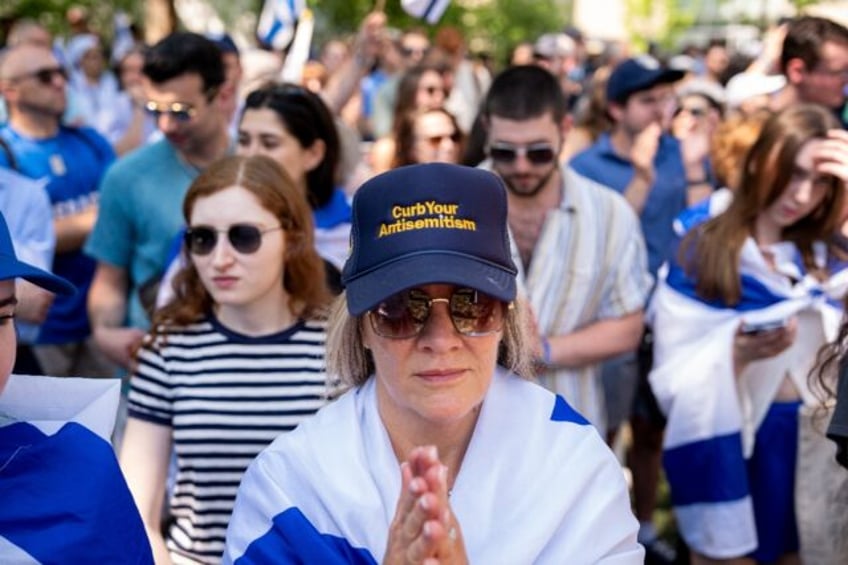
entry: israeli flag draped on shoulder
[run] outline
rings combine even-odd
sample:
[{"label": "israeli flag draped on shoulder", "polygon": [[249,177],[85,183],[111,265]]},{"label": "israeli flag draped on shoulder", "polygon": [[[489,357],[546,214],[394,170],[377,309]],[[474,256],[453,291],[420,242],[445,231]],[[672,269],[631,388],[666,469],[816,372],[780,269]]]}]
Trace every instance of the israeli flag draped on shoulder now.
[{"label": "israeli flag draped on shoulder", "polygon": [[[668,419],[664,441],[664,465],[680,530],[691,548],[714,559],[748,554],[758,545],[747,479],[745,460],[753,451],[755,434],[785,375],[790,377],[807,405],[818,403],[808,386],[807,376],[821,344],[836,337],[841,315],[837,302],[848,287],[848,269],[835,274],[824,284],[804,271],[798,249],[787,241],[771,247],[776,269],[770,268],[753,238],[746,239],[739,258],[743,297],[734,308],[698,297],[693,281],[675,261],[665,266],[648,311],[648,319],[654,330],[654,366],[649,379],[659,404]],[[734,376],[732,353],[734,337],[740,322],[759,323],[793,318],[797,319],[798,329],[794,344],[778,356],[750,364],[738,379]],[[708,206],[677,224],[678,234],[717,213]],[[826,246],[821,243],[815,245],[816,263],[826,265]]]},{"label": "israeli flag draped on shoulder", "polygon": [[141,519],[119,467],[109,439],[113,429],[120,391],[120,380],[45,377],[12,375],[0,398],[0,543],[0,563],[108,563],[153,564],[151,549]]},{"label": "israeli flag draped on shoulder", "polygon": [[265,0],[260,16],[257,28],[257,36],[262,43],[276,50],[281,51],[288,47],[293,37],[297,21],[306,4],[305,0]]},{"label": "israeli flag draped on shoulder", "polygon": [[[637,524],[631,513],[626,488],[619,465],[594,428],[559,397],[534,384],[497,369],[450,497],[452,508],[462,528],[470,562],[498,564],[529,563],[546,564],[575,563],[642,564],[643,550],[635,541]],[[224,563],[250,564],[267,563],[377,564],[385,552],[389,527],[394,516],[401,485],[399,464],[377,410],[374,377],[363,386],[352,390],[289,433],[281,436],[251,464],[243,479],[228,530]]]}]

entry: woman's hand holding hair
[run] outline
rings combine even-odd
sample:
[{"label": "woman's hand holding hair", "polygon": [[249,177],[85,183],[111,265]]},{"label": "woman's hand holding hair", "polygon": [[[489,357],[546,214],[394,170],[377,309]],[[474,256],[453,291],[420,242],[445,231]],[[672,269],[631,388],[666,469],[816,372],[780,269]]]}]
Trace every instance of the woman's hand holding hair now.
[{"label": "woman's hand holding hair", "polygon": [[401,464],[402,488],[395,515],[390,526],[386,552],[383,561],[383,565],[420,564],[427,565],[468,563],[460,527],[450,508],[447,481],[447,467],[440,462],[435,446],[415,447],[410,453],[406,461]]},{"label": "woman's hand holding hair", "polygon": [[796,318],[791,318],[784,327],[756,333],[743,333],[741,322],[737,329],[733,341],[733,366],[735,375],[739,377],[747,366],[752,362],[776,356],[792,345],[797,333],[797,322]]},{"label": "woman's hand holding hair", "polygon": [[835,129],[828,131],[827,137],[818,147],[814,156],[814,167],[816,173],[832,175],[840,179],[847,190],[848,188],[848,131]]}]

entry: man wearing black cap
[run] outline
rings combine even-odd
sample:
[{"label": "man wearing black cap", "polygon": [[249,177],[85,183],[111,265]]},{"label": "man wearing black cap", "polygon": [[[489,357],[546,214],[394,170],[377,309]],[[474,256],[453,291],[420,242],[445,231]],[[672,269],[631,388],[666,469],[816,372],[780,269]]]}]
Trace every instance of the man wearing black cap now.
[{"label": "man wearing black cap", "polygon": [[[647,248],[649,268],[654,277],[664,261],[673,237],[673,220],[687,205],[687,193],[700,195],[709,188],[703,166],[703,155],[692,155],[689,163],[685,162],[680,143],[662,128],[673,101],[672,84],[684,76],[682,71],[665,68],[653,57],[646,55],[626,60],[613,69],[607,85],[607,111],[614,123],[612,130],[602,136],[589,148],[572,159],[570,164],[576,171],[621,193],[639,216]],[[668,563],[661,555],[654,562],[652,548],[657,537],[651,522],[655,502],[661,455],[663,420],[650,391],[647,378],[651,363],[650,358],[640,354],[638,360],[639,383],[631,422],[634,438],[630,459],[634,478],[635,512],[641,523],[640,542],[646,546],[649,562]],[[622,383],[624,374],[619,372],[615,381],[621,383],[616,390],[607,392],[614,395],[633,394],[633,388]],[[650,351],[650,337],[646,334],[641,348],[646,353]],[[632,360],[622,360],[621,368],[633,367]],[[617,371],[613,366],[606,370]]]}]

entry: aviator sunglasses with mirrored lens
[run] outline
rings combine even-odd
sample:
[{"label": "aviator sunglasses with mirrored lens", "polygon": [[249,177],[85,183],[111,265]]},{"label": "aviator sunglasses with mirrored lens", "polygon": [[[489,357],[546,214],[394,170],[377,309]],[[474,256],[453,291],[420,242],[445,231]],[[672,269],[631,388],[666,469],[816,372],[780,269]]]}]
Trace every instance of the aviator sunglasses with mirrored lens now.
[{"label": "aviator sunglasses with mirrored lens", "polygon": [[280,226],[263,230],[256,226],[248,224],[233,224],[226,230],[217,230],[209,226],[197,226],[187,229],[184,238],[184,242],[191,255],[207,255],[213,251],[217,245],[219,233],[226,233],[230,244],[236,251],[242,254],[250,254],[256,252],[261,245],[263,235],[270,232],[284,229]]},{"label": "aviator sunglasses with mirrored lens", "polygon": [[499,331],[503,328],[504,314],[506,304],[495,298],[470,288],[459,288],[454,290],[449,298],[431,298],[421,289],[411,289],[394,295],[385,300],[368,313],[372,328],[378,336],[393,339],[405,339],[415,337],[421,332],[430,316],[434,304],[438,302],[446,303],[454,327],[460,334],[471,337],[488,335]]},{"label": "aviator sunglasses with mirrored lens", "polygon": [[527,160],[536,165],[548,164],[554,160],[556,152],[553,146],[547,143],[542,143],[532,144],[525,146],[519,146],[501,143],[496,143],[489,146],[489,155],[493,161],[504,163],[511,163],[515,161],[519,155],[523,155]]},{"label": "aviator sunglasses with mirrored lens", "polygon": [[158,103],[154,101],[147,101],[144,106],[145,110],[157,121],[161,115],[166,114],[170,116],[177,121],[184,123],[189,121],[196,115],[196,109],[190,104],[176,102],[171,104],[163,103]]}]

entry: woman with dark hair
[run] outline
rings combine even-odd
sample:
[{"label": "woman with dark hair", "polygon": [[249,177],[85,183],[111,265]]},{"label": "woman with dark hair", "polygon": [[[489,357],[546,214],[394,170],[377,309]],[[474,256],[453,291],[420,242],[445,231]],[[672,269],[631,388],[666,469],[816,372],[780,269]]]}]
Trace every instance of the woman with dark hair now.
[{"label": "woman with dark hair", "polygon": [[[123,471],[143,518],[157,561],[218,563],[223,552],[225,534],[240,478],[252,459],[279,434],[290,430],[325,404],[328,395],[324,371],[324,313],[330,295],[323,281],[323,262],[314,249],[312,214],[297,185],[269,158],[256,156],[224,158],[203,171],[190,187],[182,208],[186,223],[183,266],[174,278],[174,298],[154,315],[152,327],[136,356],[129,398],[129,414],[120,457]],[[161,519],[171,450],[176,454],[176,483],[170,497],[171,522],[163,539]]]},{"label": "woman with dark hair", "polygon": [[319,254],[340,270],[348,252],[350,223],[350,206],[344,193],[335,183],[340,156],[340,142],[333,117],[321,98],[313,92],[293,84],[268,84],[248,94],[239,125],[237,153],[241,155],[266,155],[281,165],[305,196],[313,212],[315,227],[315,241]]},{"label": "woman with dark hair", "polygon": [[652,303],[655,363],[649,380],[667,419],[663,461],[670,486],[679,529],[693,553],[693,563],[771,563],[781,560],[796,561],[799,547],[794,497],[800,407],[817,403],[806,379],[816,352],[826,337],[834,309],[824,299],[830,289],[826,243],[840,224],[848,174],[845,141],[832,114],[819,106],[798,105],[773,116],[766,122],[743,163],[740,183],[726,211],[689,229],[666,276],[657,289]]},{"label": "woman with dark hair", "polygon": [[401,77],[399,84],[393,113],[392,134],[382,137],[376,141],[372,147],[370,156],[371,174],[378,174],[391,168],[397,149],[397,127],[403,121],[405,116],[417,111],[430,110],[444,107],[447,92],[444,78],[439,68],[434,65],[421,64],[407,70]]},{"label": "woman with dark hair", "polygon": [[403,116],[399,122],[395,122],[395,154],[392,163],[392,168],[413,164],[440,162],[458,164],[462,154],[464,136],[453,114],[443,108],[413,111]]}]

